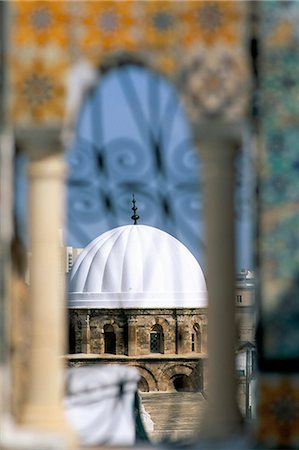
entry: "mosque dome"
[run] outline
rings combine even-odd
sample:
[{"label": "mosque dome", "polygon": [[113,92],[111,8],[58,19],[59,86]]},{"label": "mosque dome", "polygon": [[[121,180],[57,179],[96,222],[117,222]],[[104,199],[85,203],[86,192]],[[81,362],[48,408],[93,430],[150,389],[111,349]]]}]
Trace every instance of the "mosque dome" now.
[{"label": "mosque dome", "polygon": [[79,256],[72,269],[69,282],[69,307],[84,308],[164,308],[207,307],[207,296],[206,285],[203,273],[197,261],[190,251],[179,241],[168,233],[153,227],[144,225],[128,225],[115,228],[104,233],[92,241]]}]

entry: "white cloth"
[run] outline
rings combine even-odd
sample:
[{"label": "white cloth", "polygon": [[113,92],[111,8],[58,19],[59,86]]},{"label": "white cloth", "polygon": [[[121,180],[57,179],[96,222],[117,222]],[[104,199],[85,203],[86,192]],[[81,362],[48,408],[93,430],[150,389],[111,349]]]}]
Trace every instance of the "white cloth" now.
[{"label": "white cloth", "polygon": [[134,398],[137,391],[137,384],[140,378],[137,368],[117,365],[96,365],[77,368],[70,368],[67,372],[67,390],[65,402],[66,415],[71,424],[79,437],[81,445],[91,446],[96,445],[133,445],[136,438],[136,433],[134,407]]},{"label": "white cloth", "polygon": [[141,415],[141,419],[144,426],[146,432],[149,434],[154,431],[154,423],[150,415],[145,409],[143,404],[141,404],[141,412],[140,410]]}]

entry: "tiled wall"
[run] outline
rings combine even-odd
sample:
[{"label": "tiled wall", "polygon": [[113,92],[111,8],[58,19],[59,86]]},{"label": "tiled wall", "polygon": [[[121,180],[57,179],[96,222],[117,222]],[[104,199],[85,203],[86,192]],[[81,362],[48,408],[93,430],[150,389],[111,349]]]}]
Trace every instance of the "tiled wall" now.
[{"label": "tiled wall", "polygon": [[193,2],[153,1],[149,2],[133,1],[51,2],[28,1],[24,2],[12,2],[10,6],[11,23],[10,29],[9,68],[11,79],[11,115],[16,124],[60,123],[64,110],[65,78],[68,68],[82,57],[97,66],[107,59],[125,52],[142,58],[150,67],[170,77],[184,92],[190,113],[201,116],[218,114],[236,118],[246,108],[246,97],[245,92],[248,87],[248,72],[246,52],[243,45],[246,33],[247,2]]}]

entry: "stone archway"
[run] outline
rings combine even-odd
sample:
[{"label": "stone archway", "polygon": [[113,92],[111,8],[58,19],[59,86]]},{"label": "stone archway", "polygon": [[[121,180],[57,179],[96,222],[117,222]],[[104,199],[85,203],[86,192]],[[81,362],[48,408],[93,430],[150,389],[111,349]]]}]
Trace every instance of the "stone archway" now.
[{"label": "stone archway", "polygon": [[190,377],[185,374],[177,374],[179,375],[175,375],[172,379],[174,390],[178,392],[191,392],[193,391],[192,386],[192,382],[190,379]]},{"label": "stone archway", "polygon": [[141,387],[147,388],[148,386],[148,390],[142,392],[155,392],[159,390],[158,387],[158,383],[155,377],[151,371],[146,368],[143,367],[138,365],[133,365],[129,365],[135,367],[138,369],[139,373],[141,376]]},{"label": "stone archway", "polygon": [[148,383],[146,379],[142,376],[141,377],[138,383],[138,390],[142,392],[148,392],[150,391]]},{"label": "stone archway", "polygon": [[159,381],[159,384],[166,386],[166,391],[186,391],[190,392],[192,391],[196,391],[196,384],[194,381],[192,376],[194,369],[192,366],[181,364],[173,365],[165,369],[163,375]]}]

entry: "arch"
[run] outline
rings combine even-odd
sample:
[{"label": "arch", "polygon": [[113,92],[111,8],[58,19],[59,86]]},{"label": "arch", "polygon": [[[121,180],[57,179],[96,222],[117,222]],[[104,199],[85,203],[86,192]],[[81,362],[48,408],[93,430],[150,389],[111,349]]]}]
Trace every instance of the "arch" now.
[{"label": "arch", "polygon": [[116,335],[114,329],[114,327],[110,324],[106,324],[104,327],[104,353],[112,354],[116,354]]},{"label": "arch", "polygon": [[164,334],[162,326],[156,323],[151,329],[150,334],[150,353],[164,353]]},{"label": "arch", "polygon": [[193,390],[192,383],[189,376],[185,374],[177,374],[172,378],[173,384],[174,389],[178,392],[192,392]]},{"label": "arch", "polygon": [[177,365],[173,365],[169,367],[164,370],[164,376],[165,376],[169,379],[171,379],[176,376],[184,374],[182,375],[190,376],[192,373],[194,369],[193,367],[188,365],[189,364],[183,365],[184,364],[179,364]]},{"label": "arch", "polygon": [[[165,370],[161,374],[158,380],[159,385],[164,386],[166,386],[166,390],[169,391],[173,391],[177,389],[175,389],[174,380],[176,377],[184,375],[190,379],[190,385],[195,386],[195,385],[192,378],[194,370],[194,367],[191,366],[187,364],[178,363],[180,364],[174,364],[170,366],[165,368]],[[197,389],[192,389],[195,390]]]},{"label": "arch", "polygon": [[141,377],[138,383],[138,390],[142,392],[149,392],[149,385],[146,379],[142,376]]},{"label": "arch", "polygon": [[156,331],[160,333],[163,333],[163,327],[160,325],[156,323],[153,327],[152,325],[151,331]]},{"label": "arch", "polygon": [[141,376],[146,382],[149,388],[149,392],[154,392],[159,390],[158,387],[158,383],[156,378],[152,372],[148,369],[142,366],[140,366],[136,364],[130,364],[131,367],[136,367],[138,370]]},{"label": "arch", "polygon": [[164,333],[166,330],[168,326],[169,328],[169,322],[166,318],[160,317],[156,317],[151,321],[152,326],[156,325],[160,325],[162,328]]}]

